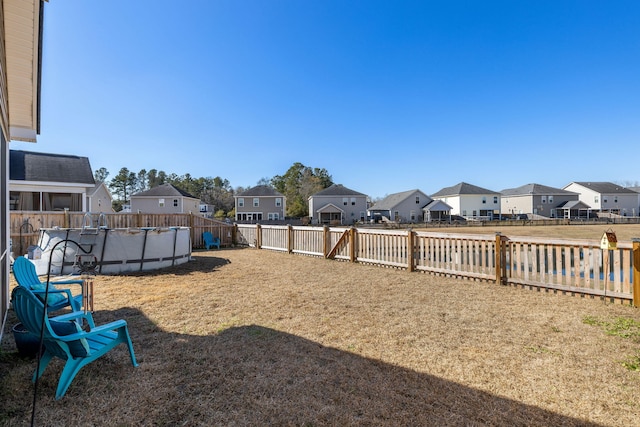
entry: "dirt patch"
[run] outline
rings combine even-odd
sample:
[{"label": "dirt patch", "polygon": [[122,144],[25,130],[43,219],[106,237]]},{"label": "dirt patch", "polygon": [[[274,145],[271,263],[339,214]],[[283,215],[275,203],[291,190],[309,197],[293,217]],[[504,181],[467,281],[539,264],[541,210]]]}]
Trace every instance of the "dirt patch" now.
[{"label": "dirt patch", "polygon": [[[62,364],[56,362],[47,369],[40,384],[36,410],[37,425],[280,425],[303,426],[334,425],[635,425],[640,415],[640,373],[623,364],[640,354],[638,338],[610,335],[593,320],[611,321],[622,318],[640,322],[640,312],[628,306],[614,305],[595,299],[519,289],[480,282],[253,249],[195,252],[193,262],[155,273],[96,277],[95,318],[99,324],[122,317],[127,320],[140,366],[131,368],[124,345],[82,369],[61,401],[53,399]],[[5,333],[0,360],[1,387],[0,424],[23,425],[29,421],[33,388],[29,380],[36,362],[18,358],[9,333]]]}]

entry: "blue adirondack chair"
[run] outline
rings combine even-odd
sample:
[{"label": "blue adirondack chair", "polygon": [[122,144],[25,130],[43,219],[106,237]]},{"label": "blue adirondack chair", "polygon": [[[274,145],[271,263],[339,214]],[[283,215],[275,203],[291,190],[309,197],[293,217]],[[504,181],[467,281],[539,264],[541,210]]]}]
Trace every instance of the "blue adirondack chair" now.
[{"label": "blue adirondack chair", "polygon": [[[71,311],[79,311],[82,306],[82,288],[83,280],[77,279],[65,280],[50,282],[47,304],[49,312],[56,311],[66,307],[71,307]],[[18,284],[29,289],[43,301],[46,288],[46,284],[41,281],[37,274],[35,266],[28,258],[22,256],[16,258],[12,267],[14,276]],[[75,295],[71,291],[68,287],[61,289],[55,287],[59,285],[80,285],[80,293]]]},{"label": "blue adirondack chair", "polygon": [[211,248],[216,247],[220,250],[220,239],[217,237],[213,237],[211,232],[206,231],[208,232],[203,232],[203,238],[205,246],[207,250]]},{"label": "blue adirondack chair", "polygon": [[[97,327],[90,312],[74,312],[51,318],[44,316],[44,329],[42,326],[44,305],[31,291],[22,286],[16,286],[12,293],[12,305],[18,318],[28,331],[39,337],[42,331],[44,350],[40,360],[39,366],[34,373],[33,381],[42,376],[45,369],[52,358],[57,357],[66,361],[61,374],[56,391],[55,398],[59,399],[63,397],[77,373],[84,366],[104,355],[117,345],[123,343],[128,346],[131,361],[134,367],[138,366],[134,351],[125,320],[117,320]],[[80,326],[83,322],[87,323],[90,329],[87,333]]]}]

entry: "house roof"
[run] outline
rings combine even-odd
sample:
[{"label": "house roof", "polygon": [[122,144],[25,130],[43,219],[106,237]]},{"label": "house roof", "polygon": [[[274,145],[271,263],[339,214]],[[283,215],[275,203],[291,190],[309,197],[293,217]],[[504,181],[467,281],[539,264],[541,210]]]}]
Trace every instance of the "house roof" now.
[{"label": "house roof", "polygon": [[111,194],[107,186],[104,182],[100,181],[95,184],[93,188],[86,192],[88,196],[92,196],[96,194],[100,189],[100,188],[104,187],[105,191],[111,198]]},{"label": "house roof", "polygon": [[72,183],[94,185],[95,183],[88,158],[84,157],[68,155],[33,152],[18,150],[10,150],[9,174],[11,180],[66,183]]},{"label": "house roof", "polygon": [[425,211],[432,211],[434,212],[439,211],[448,211],[452,210],[452,207],[446,203],[440,200],[434,200],[429,203],[422,209]]},{"label": "house roof", "polygon": [[470,184],[465,182],[462,182],[450,187],[446,187],[442,189],[436,193],[431,195],[431,197],[457,196],[458,195],[471,195],[494,194],[500,194],[500,193]]},{"label": "house roof", "polygon": [[635,192],[640,193],[640,186],[635,186],[631,187],[626,187],[629,189]]},{"label": "house roof", "polygon": [[321,213],[321,212],[332,213],[344,213],[346,212],[334,204],[330,203],[329,203],[316,210],[316,212]]},{"label": "house roof", "polygon": [[503,196],[512,196],[535,195],[578,195],[578,193],[573,192],[557,188],[532,183],[515,188],[507,189],[501,191]]},{"label": "house roof", "polygon": [[167,183],[152,188],[148,190],[134,194],[130,197],[183,197],[195,199],[199,199],[198,198],[185,191],[178,188],[171,184]]},{"label": "house roof", "polygon": [[424,205],[421,206],[421,208],[425,205],[430,201],[429,197],[419,189],[415,189],[402,192],[390,194],[370,207],[369,211],[378,210],[390,210],[417,192],[426,197]]},{"label": "house roof", "polygon": [[284,197],[283,194],[277,191],[273,188],[269,186],[265,185],[257,185],[259,186],[252,187],[237,195],[234,197]]},{"label": "house roof", "polygon": [[322,190],[312,195],[311,197],[320,196],[366,196],[365,194],[352,190],[340,184],[334,184],[329,187]]},{"label": "house roof", "polygon": [[562,203],[557,206],[557,208],[568,209],[590,209],[590,206],[583,202],[578,200],[574,200],[570,201],[567,201]]},{"label": "house roof", "polygon": [[634,194],[635,192],[620,185],[609,182],[573,182],[573,183],[589,189],[597,193],[604,194]]}]

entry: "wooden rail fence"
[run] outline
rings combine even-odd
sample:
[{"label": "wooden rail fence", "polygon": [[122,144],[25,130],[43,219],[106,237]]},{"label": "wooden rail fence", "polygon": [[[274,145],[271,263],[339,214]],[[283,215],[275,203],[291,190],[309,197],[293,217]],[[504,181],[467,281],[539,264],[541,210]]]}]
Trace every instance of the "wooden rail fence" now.
[{"label": "wooden rail fence", "polygon": [[235,226],[236,243],[257,248],[407,269],[407,270],[493,281],[497,283],[587,295],[628,302],[640,307],[640,238],[630,242],[618,242],[616,249],[601,249],[600,241],[586,240],[542,239],[529,237],[444,233],[406,230],[386,230],[332,227],[277,226],[239,224]]}]

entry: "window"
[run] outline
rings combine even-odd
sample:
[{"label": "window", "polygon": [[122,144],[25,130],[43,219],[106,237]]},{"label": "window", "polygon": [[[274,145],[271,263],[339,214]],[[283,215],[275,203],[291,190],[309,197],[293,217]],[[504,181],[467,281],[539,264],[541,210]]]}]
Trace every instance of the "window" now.
[{"label": "window", "polygon": [[244,198],[238,198],[238,207],[244,207]]},{"label": "window", "polygon": [[483,196],[482,199],[482,203],[485,204],[486,204],[486,197]]},{"label": "window", "polygon": [[548,197],[548,203],[551,204],[553,203],[553,196],[551,195],[549,196]]},{"label": "window", "polygon": [[614,196],[614,203],[618,203],[618,199],[617,196]]},{"label": "window", "polygon": [[415,211],[411,210],[410,213],[410,217],[411,221],[415,221]]},{"label": "window", "polygon": [[173,205],[174,207],[178,207],[178,199],[174,199],[173,201]]},{"label": "window", "polygon": [[599,198],[596,194],[596,196],[594,196],[594,201],[595,203],[599,203]]},{"label": "window", "polygon": [[606,195],[604,198],[603,196],[603,203],[605,203],[605,205],[608,201],[608,199]]},{"label": "window", "polygon": [[541,196],[541,203],[546,204],[547,200],[547,197],[545,196]]},{"label": "window", "polygon": [[416,197],[415,203],[418,204],[420,203],[420,198],[421,197],[417,196]]},{"label": "window", "polygon": [[253,198],[253,207],[259,207],[259,198]]},{"label": "window", "polygon": [[345,207],[348,203],[348,198],[343,198],[342,201],[343,201],[343,205],[345,205]]},{"label": "window", "polygon": [[282,198],[276,198],[275,201],[275,206],[277,207],[281,207],[282,205]]},{"label": "window", "polygon": [[498,196],[494,196],[493,199],[493,203],[496,204],[498,203]]},{"label": "window", "polygon": [[351,205],[354,206],[355,206],[356,202],[356,198],[354,197],[353,197],[349,200],[351,201]]},{"label": "window", "polygon": [[165,203],[165,199],[164,198],[160,198],[162,199],[159,199],[159,207],[164,207]]},{"label": "window", "polygon": [[279,213],[268,213],[268,220],[279,220]]}]

